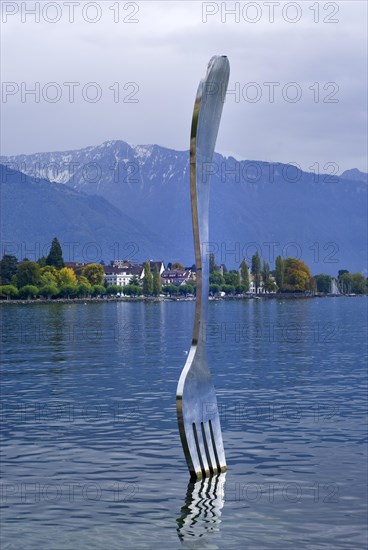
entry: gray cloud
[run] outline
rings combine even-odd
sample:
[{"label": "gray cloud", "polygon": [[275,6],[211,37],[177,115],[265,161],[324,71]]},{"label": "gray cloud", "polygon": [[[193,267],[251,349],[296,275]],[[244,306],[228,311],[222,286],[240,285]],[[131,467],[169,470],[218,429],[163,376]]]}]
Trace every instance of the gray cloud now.
[{"label": "gray cloud", "polygon": [[[242,158],[298,163],[305,169],[318,162],[322,171],[326,162],[337,162],[340,172],[352,166],[367,171],[366,158],[366,22],[367,6],[365,2],[319,2],[319,23],[314,23],[313,1],[294,2],[302,14],[298,23],[291,23],[282,18],[282,10],[289,5],[288,17],[295,17],[291,2],[281,2],[275,9],[275,22],[269,23],[267,3],[257,2],[261,19],[253,25],[242,18],[238,24],[230,15],[221,23],[221,2],[210,4],[218,13],[209,17],[207,23],[202,22],[203,2],[138,2],[137,23],[123,22],[132,12],[132,3],[119,2],[119,22],[114,24],[113,0],[93,4],[101,7],[101,20],[94,24],[83,20],[82,11],[90,2],[79,2],[75,9],[75,22],[69,22],[66,2],[58,2],[61,20],[51,25],[40,13],[40,23],[33,22],[34,17],[27,15],[25,24],[21,22],[21,2],[2,2],[4,20],[4,5],[19,7],[19,13],[11,15],[2,24],[2,82],[25,83],[30,89],[35,82],[40,82],[41,95],[39,104],[29,95],[21,103],[21,92],[2,100],[2,155],[78,148],[112,139],[122,139],[132,143],[154,143],[178,149],[187,149],[191,114],[196,88],[210,57],[216,53],[228,55],[231,65],[229,89],[237,92],[227,96],[217,147],[218,151]],[[82,96],[83,85],[95,81],[102,95],[100,102],[92,103]],[[55,89],[46,85],[50,82],[57,83],[62,93],[60,100],[54,103],[42,98],[42,91],[50,96]],[[66,82],[77,82],[74,102],[70,103]],[[51,5],[46,13],[50,19],[57,12]],[[270,102],[271,82],[274,83],[274,101]],[[325,18],[339,19],[337,23],[324,23]],[[91,86],[84,91],[93,95],[95,89]],[[92,4],[87,13],[94,17]],[[56,2],[40,2],[43,7]],[[300,99],[294,102],[293,98],[300,93]],[[119,82],[119,103],[116,97]],[[241,9],[248,3],[240,2]]]}]

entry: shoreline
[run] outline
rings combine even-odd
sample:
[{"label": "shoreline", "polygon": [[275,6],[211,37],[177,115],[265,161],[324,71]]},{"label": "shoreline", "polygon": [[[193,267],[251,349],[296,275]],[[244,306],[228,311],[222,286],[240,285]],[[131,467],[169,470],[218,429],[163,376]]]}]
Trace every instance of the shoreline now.
[{"label": "shoreline", "polygon": [[[0,300],[0,305],[21,305],[66,304],[87,304],[124,302],[139,303],[181,302],[186,302],[190,301],[195,302],[195,297],[132,297],[126,296],[124,297],[116,297],[82,298],[66,299],[68,298],[58,299],[32,299]],[[277,293],[275,294],[251,295],[241,295],[217,297],[209,297],[209,301],[229,301],[252,300],[292,299],[334,298],[355,297],[364,296],[363,294],[355,295],[316,294],[310,295],[295,293]]]}]

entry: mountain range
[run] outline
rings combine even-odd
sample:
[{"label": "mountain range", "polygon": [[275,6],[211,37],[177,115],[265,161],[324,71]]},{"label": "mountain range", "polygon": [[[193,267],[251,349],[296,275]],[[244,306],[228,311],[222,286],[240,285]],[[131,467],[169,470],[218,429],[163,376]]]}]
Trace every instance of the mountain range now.
[{"label": "mountain range", "polygon": [[[110,141],[98,146],[71,151],[0,157],[0,162],[5,165],[1,171],[2,221],[1,229],[3,242],[13,242],[15,248],[25,242],[29,248],[35,243],[49,243],[55,235],[64,243],[75,243],[73,257],[70,256],[71,244],[68,249],[70,261],[93,261],[99,255],[106,261],[120,257],[140,261],[148,259],[178,260],[189,266],[194,261],[189,190],[189,151],[178,151],[154,145],[132,146],[122,141]],[[215,153],[212,165],[204,167],[203,177],[207,182],[212,172],[210,199],[210,242],[204,249],[215,253],[217,263],[225,263],[229,269],[237,267],[244,256],[249,261],[256,249],[273,267],[275,255],[299,257],[309,265],[313,273],[336,274],[340,268],[366,273],[367,259],[367,175],[355,169],[346,171],[340,176],[304,172],[292,165],[245,160],[241,161]]]}]

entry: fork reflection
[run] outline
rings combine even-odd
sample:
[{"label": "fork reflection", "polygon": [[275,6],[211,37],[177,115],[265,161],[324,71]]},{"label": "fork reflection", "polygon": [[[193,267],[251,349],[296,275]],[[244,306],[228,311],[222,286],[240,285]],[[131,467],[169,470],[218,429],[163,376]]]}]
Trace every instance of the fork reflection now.
[{"label": "fork reflection", "polygon": [[[219,531],[219,526],[221,522],[221,511],[224,505],[224,486],[226,478],[226,473],[222,473],[218,475],[197,480],[191,479],[188,484],[185,502],[181,510],[181,515],[177,520],[177,531],[179,538],[184,545],[189,548],[195,548],[197,539],[201,539],[201,548],[206,548],[204,539]],[[211,546],[207,546],[214,549],[218,546],[214,546],[211,539]]]}]

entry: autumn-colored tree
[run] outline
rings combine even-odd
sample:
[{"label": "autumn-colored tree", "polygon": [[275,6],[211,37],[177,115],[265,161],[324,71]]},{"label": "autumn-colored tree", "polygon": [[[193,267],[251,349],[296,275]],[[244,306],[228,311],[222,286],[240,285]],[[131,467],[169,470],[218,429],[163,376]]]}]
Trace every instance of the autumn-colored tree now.
[{"label": "autumn-colored tree", "polygon": [[286,258],[284,261],[284,290],[291,291],[308,291],[311,287],[311,274],[309,268],[303,261],[293,258]]},{"label": "autumn-colored tree", "polygon": [[87,279],[91,285],[97,285],[102,286],[104,283],[104,269],[102,265],[94,263],[87,265],[83,267],[81,275],[87,278]]},{"label": "autumn-colored tree", "polygon": [[184,271],[185,269],[185,267],[179,262],[174,262],[171,267],[171,270],[175,270]]},{"label": "autumn-colored tree", "polygon": [[71,268],[64,267],[58,271],[57,278],[59,287],[72,286],[76,287],[78,283],[77,278],[74,272]]},{"label": "autumn-colored tree", "polygon": [[41,268],[41,275],[45,274],[46,273],[50,273],[56,278],[57,278],[58,270],[53,266],[49,266],[47,265]]}]

